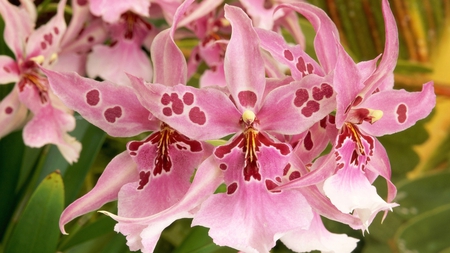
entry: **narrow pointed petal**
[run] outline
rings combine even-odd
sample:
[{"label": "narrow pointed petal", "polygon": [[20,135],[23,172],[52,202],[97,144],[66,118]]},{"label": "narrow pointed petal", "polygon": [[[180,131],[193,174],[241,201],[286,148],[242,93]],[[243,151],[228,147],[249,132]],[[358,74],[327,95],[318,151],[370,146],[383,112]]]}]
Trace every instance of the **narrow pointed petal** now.
[{"label": "narrow pointed petal", "polygon": [[122,14],[128,11],[131,11],[139,15],[144,17],[148,17],[149,15],[150,1],[146,0],[126,1],[116,0],[112,1],[106,0],[90,0],[89,4],[91,12],[96,16],[101,16],[103,20],[109,23],[113,23],[117,22]]},{"label": "narrow pointed petal", "polygon": [[232,28],[232,35],[225,54],[224,65],[226,81],[229,89],[233,97],[237,107],[243,112],[246,108],[254,109],[258,110],[264,93],[265,81],[264,62],[259,47],[259,40],[255,31],[252,26],[251,20],[240,8],[227,5],[225,7],[225,17],[230,21]]},{"label": "narrow pointed petal", "polygon": [[24,9],[13,5],[7,1],[0,1],[0,13],[2,17],[5,22],[4,37],[5,42],[14,54],[16,59],[22,59],[25,55],[25,49],[26,39],[32,32],[35,24],[28,12]]},{"label": "narrow pointed petal", "polygon": [[436,103],[436,96],[434,92],[433,83],[429,82],[424,85],[422,91],[418,92],[408,92],[404,90],[394,90],[378,92],[369,97],[364,103],[364,107],[372,109],[381,110],[384,114],[379,120],[372,124],[365,122],[360,127],[367,133],[374,136],[380,136],[397,132],[404,130],[412,126],[419,120],[424,118],[429,115]]},{"label": "narrow pointed petal", "polygon": [[72,12],[72,16],[69,24],[65,33],[61,41],[61,45],[66,45],[70,43],[77,38],[80,32],[86,24],[84,23],[88,19],[91,14],[90,15],[89,5],[87,1],[71,1]]},{"label": "narrow pointed petal", "polygon": [[[45,69],[41,69],[48,77],[50,86],[54,92],[68,107],[77,111],[85,118],[93,124],[104,130],[110,135],[118,137],[133,136],[143,132],[159,128],[159,121],[152,119],[151,113],[140,104],[133,89],[127,86],[121,86],[108,82],[98,82],[91,79],[81,77],[75,73],[60,73]],[[77,96],[73,95],[76,92]]]},{"label": "narrow pointed petal", "polygon": [[202,140],[218,139],[241,130],[239,122],[242,115],[237,110],[230,99],[220,90],[213,88],[196,89],[192,87],[184,85],[178,85],[171,87],[159,84],[146,84],[141,80],[135,77],[130,76],[131,82],[137,93],[139,99],[144,106],[158,118],[162,121],[167,123],[181,133],[193,139]]},{"label": "narrow pointed petal", "polygon": [[19,70],[16,61],[8,56],[4,55],[0,55],[0,84],[6,84],[16,82],[20,81],[19,80]]},{"label": "narrow pointed petal", "polygon": [[345,234],[337,234],[329,232],[325,227],[320,217],[317,213],[314,213],[314,217],[310,226],[309,229],[300,229],[289,233],[280,238],[281,240],[287,247],[296,252],[308,252],[316,250],[329,253],[351,253],[356,247],[359,240],[354,238],[349,237]]},{"label": "narrow pointed petal", "polygon": [[331,76],[323,77],[315,75],[309,75],[301,80],[279,87],[268,94],[261,109],[257,115],[262,129],[266,131],[274,131],[286,135],[299,134],[305,131],[315,123],[319,121],[335,109],[335,93],[332,86]]},{"label": "narrow pointed petal", "polygon": [[129,80],[126,74],[130,74],[142,78],[147,81],[151,81],[153,72],[152,66],[149,58],[141,48],[141,46],[130,40],[122,40],[113,46],[97,45],[92,48],[92,52],[88,55],[87,64],[87,73],[89,77],[94,78],[98,76],[105,80],[117,83],[118,84],[125,85],[129,84]]},{"label": "narrow pointed petal", "polygon": [[0,139],[15,130],[21,127],[25,122],[27,114],[27,107],[19,100],[18,93],[18,89],[14,88],[0,103],[0,125],[2,126],[0,129]]},{"label": "narrow pointed petal", "polygon": [[300,3],[285,4],[281,4],[278,8],[286,7],[291,9],[303,15],[310,21],[314,28],[316,32],[316,36],[314,40],[314,46],[317,57],[326,74],[329,73],[334,69],[338,58],[338,49],[342,47],[339,41],[339,34],[337,29],[335,25],[325,12],[319,8],[307,3],[299,2]]},{"label": "narrow pointed petal", "polygon": [[64,228],[64,225],[79,216],[98,209],[106,203],[117,199],[119,191],[122,186],[128,183],[138,181],[139,177],[136,169],[136,165],[130,157],[126,150],[114,158],[107,166],[92,190],[68,206],[61,215],[59,223],[60,229],[63,234],[67,234]]}]

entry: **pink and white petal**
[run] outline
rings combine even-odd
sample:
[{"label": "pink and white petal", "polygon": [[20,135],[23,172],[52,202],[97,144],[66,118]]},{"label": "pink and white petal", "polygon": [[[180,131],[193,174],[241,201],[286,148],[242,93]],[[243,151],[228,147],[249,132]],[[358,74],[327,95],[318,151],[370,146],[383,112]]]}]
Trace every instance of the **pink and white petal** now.
[{"label": "pink and white petal", "polygon": [[152,44],[151,49],[151,54],[152,60],[154,67],[154,73],[153,82],[163,84],[167,86],[174,86],[180,84],[186,84],[187,80],[187,64],[184,56],[181,51],[175,43],[170,29],[160,32],[155,38]]},{"label": "pink and white petal", "polygon": [[282,4],[276,9],[287,7],[301,14],[311,22],[316,32],[316,36],[314,40],[314,46],[317,57],[326,74],[333,71],[338,59],[338,52],[339,48],[342,48],[339,41],[339,33],[334,23],[323,10],[310,4],[302,2],[287,4]]},{"label": "pink and white petal", "polygon": [[225,54],[224,66],[226,81],[229,89],[239,110],[243,112],[245,108],[249,108],[258,111],[263,98],[265,83],[265,78],[264,61],[261,54],[259,46],[259,40],[249,17],[240,8],[227,5],[225,7],[225,16],[231,24],[232,28],[232,35]]},{"label": "pink and white petal", "polygon": [[[215,243],[221,246],[228,246],[246,252],[269,252],[270,249],[275,246],[275,242],[286,233],[295,229],[308,229],[313,215],[311,208],[305,198],[300,192],[294,191],[284,191],[280,193],[269,193],[266,188],[265,184],[255,180],[240,184],[236,190],[231,194],[225,193],[213,195],[203,203],[193,220],[192,225],[200,225],[210,228],[209,233]],[[232,219],[224,219],[224,217],[232,217]]]},{"label": "pink and white petal", "polygon": [[58,55],[58,60],[52,65],[51,69],[58,72],[75,72],[82,76],[86,76],[86,67],[87,55],[83,53],[69,52],[63,52]]},{"label": "pink and white petal", "polygon": [[274,14],[274,7],[270,8],[265,8],[265,0],[240,0],[240,2],[243,6],[250,17],[251,17],[255,27],[261,28],[265,30],[272,30],[274,25],[274,20],[285,15],[281,11]]},{"label": "pink and white petal", "polygon": [[81,31],[77,31],[76,38],[65,39],[67,38],[63,36],[63,40],[61,43],[61,47],[62,53],[72,52],[81,53],[87,53],[91,51],[93,46],[98,44],[102,44],[106,40],[108,36],[108,32],[105,25],[101,19],[95,19],[90,21],[88,25],[85,25]]},{"label": "pink and white petal", "polygon": [[139,177],[136,169],[136,165],[126,151],[114,157],[107,166],[93,189],[83,196],[75,201],[66,208],[61,215],[59,222],[60,229],[63,234],[67,234],[64,228],[65,224],[66,224],[77,217],[87,213],[98,209],[106,203],[117,199],[119,191],[125,184],[138,181]]},{"label": "pink and white petal", "polygon": [[335,109],[335,93],[332,86],[331,76],[321,77],[313,74],[306,76],[302,79],[280,87],[275,89],[266,96],[264,103],[257,115],[262,130],[276,132],[288,135],[298,134],[305,131],[315,123],[319,121]]},{"label": "pink and white petal", "polygon": [[343,213],[353,213],[354,216],[360,219],[366,230],[379,211],[383,211],[392,210],[393,207],[398,206],[396,203],[387,203],[378,195],[374,186],[370,184],[363,171],[356,167],[350,166],[346,166],[330,177],[324,182],[323,189],[325,193],[330,199],[333,204]]},{"label": "pink and white petal", "polygon": [[190,188],[181,200],[171,207],[159,213],[147,217],[137,218],[130,218],[118,216],[108,212],[100,211],[122,224],[136,225],[137,226],[146,225],[147,227],[142,231],[140,235],[142,239],[141,243],[143,248],[140,249],[144,252],[153,252],[160,235],[162,231],[174,221],[183,218],[192,218],[197,207],[203,203],[205,199],[211,196],[223,180],[221,171],[212,156],[203,162],[199,167]]},{"label": "pink and white petal", "polygon": [[69,44],[75,40],[78,36],[80,32],[86,24],[85,23],[91,16],[89,8],[88,2],[83,0],[75,0],[71,2],[72,12],[72,16],[70,22],[64,35],[61,41],[61,45],[65,45]]},{"label": "pink and white petal", "polygon": [[15,130],[23,126],[25,122],[27,115],[28,108],[19,100],[18,93],[18,89],[15,88],[0,102],[0,125],[2,126],[0,129],[0,139]]},{"label": "pink and white petal", "polygon": [[129,80],[126,74],[131,74],[141,78],[147,81],[152,81],[152,66],[149,58],[139,45],[137,45],[131,40],[122,40],[113,46],[97,45],[92,48],[92,52],[88,55],[87,64],[87,73],[89,77],[94,78],[98,76],[105,80],[111,81],[123,85],[129,84]]},{"label": "pink and white petal", "polygon": [[131,82],[136,91],[140,101],[152,114],[178,131],[192,139],[203,140],[217,139],[241,130],[240,121],[242,115],[236,108],[227,95],[220,90],[210,87],[199,89],[184,85],[178,85],[171,87],[159,84],[146,84],[141,80],[135,77],[130,76]]},{"label": "pink and white petal", "polygon": [[26,55],[29,60],[32,57],[43,56],[45,60],[43,64],[45,66],[52,61],[52,55],[59,52],[60,48],[60,43],[64,34],[66,30],[66,24],[64,18],[64,9],[66,5],[66,0],[63,0],[58,3],[58,7],[56,15],[45,24],[41,26],[31,34],[28,38],[26,46]]},{"label": "pink and white petal", "polygon": [[32,32],[35,25],[34,22],[28,12],[24,8],[20,8],[9,3],[9,1],[0,1],[0,13],[2,17],[5,22],[4,37],[5,42],[14,54],[16,59],[23,59],[26,53],[25,50],[26,39]]},{"label": "pink and white petal", "polygon": [[350,253],[355,249],[359,240],[348,236],[345,234],[337,234],[329,232],[325,227],[320,217],[317,213],[314,213],[314,217],[309,228],[310,229],[299,229],[286,234],[280,240],[290,249],[296,252],[308,252],[316,250],[329,253]]},{"label": "pink and white petal", "polygon": [[429,115],[436,103],[436,96],[434,92],[433,82],[429,82],[424,85],[422,91],[418,92],[408,92],[404,90],[396,90],[384,91],[376,93],[367,98],[361,106],[371,109],[380,110],[383,112],[383,116],[379,120],[372,124],[365,122],[360,126],[366,133],[375,136],[380,136],[401,131],[410,127],[415,124],[418,120],[422,119]]},{"label": "pink and white petal", "polygon": [[227,85],[226,83],[224,70],[223,65],[221,65],[215,67],[213,71],[212,69],[207,70],[201,75],[200,80],[200,86],[201,88],[211,86],[215,86],[226,87]]},{"label": "pink and white petal", "polygon": [[294,152],[298,155],[303,162],[307,164],[310,163],[321,154],[330,142],[329,136],[327,134],[327,127],[326,123],[327,121],[327,117],[323,118],[323,119],[316,123],[304,133],[304,137],[301,140],[297,145]]},{"label": "pink and white petal", "polygon": [[18,82],[20,77],[18,76],[20,75],[18,66],[15,60],[10,57],[5,55],[1,55],[0,58],[0,84],[6,84],[16,82]]},{"label": "pink and white petal", "polygon": [[276,20],[276,25],[285,28],[302,50],[305,50],[306,46],[306,43],[305,36],[302,31],[298,17],[297,13],[293,11],[288,11],[285,15]]},{"label": "pink and white petal", "polygon": [[106,0],[90,0],[89,5],[91,12],[96,16],[101,16],[103,20],[109,23],[115,23],[119,20],[121,15],[127,11],[131,11],[139,15],[144,17],[148,17],[149,15],[150,1],[148,0],[125,1],[117,0],[112,1]]},{"label": "pink and white petal", "polygon": [[[56,95],[70,108],[78,112],[91,123],[106,131],[109,135],[117,137],[133,136],[146,131],[159,129],[159,121],[151,118],[151,113],[140,104],[134,91],[131,87],[117,85],[108,81],[100,82],[90,79],[82,77],[75,73],[61,73],[45,69],[41,69],[48,77],[50,86]],[[72,96],[75,92],[78,96]]]},{"label": "pink and white petal", "polygon": [[377,65],[378,62],[381,56],[382,55],[378,55],[377,57],[371,60],[366,61],[362,61],[356,64],[358,71],[361,77],[362,82],[364,83],[368,78],[372,76],[372,74],[376,71]]},{"label": "pink and white petal", "polygon": [[[205,0],[200,3],[196,5],[192,9],[192,11],[182,18],[180,22],[176,25],[179,27],[182,27],[187,25],[192,22],[194,22],[199,19],[203,17],[212,11],[213,11],[219,6],[223,3],[223,0]],[[191,5],[193,1],[190,1],[191,3],[188,4]],[[185,2],[189,2],[189,1],[185,1]]]}]

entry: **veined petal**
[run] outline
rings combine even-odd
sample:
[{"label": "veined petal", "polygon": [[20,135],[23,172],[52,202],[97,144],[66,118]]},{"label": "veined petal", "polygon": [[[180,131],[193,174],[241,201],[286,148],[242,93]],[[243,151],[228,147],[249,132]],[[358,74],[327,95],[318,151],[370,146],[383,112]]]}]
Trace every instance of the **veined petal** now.
[{"label": "veined petal", "polygon": [[[151,113],[140,104],[132,87],[117,85],[107,81],[101,82],[86,78],[81,77],[75,73],[60,73],[45,69],[41,69],[48,77],[50,86],[56,95],[69,107],[77,111],[90,122],[104,130],[110,135],[118,137],[133,136],[145,131],[154,130],[159,128],[159,121],[152,119]],[[73,95],[76,92],[77,96]]]},{"label": "veined petal", "polygon": [[129,80],[126,74],[130,74],[142,78],[147,81],[151,81],[153,72],[151,63],[149,58],[141,48],[141,45],[135,43],[131,40],[120,40],[114,46],[96,45],[92,48],[92,52],[88,55],[87,64],[87,73],[89,77],[94,78],[98,76],[105,80],[111,81],[123,85],[129,84]]},{"label": "veined petal", "polygon": [[408,92],[404,90],[398,90],[382,91],[374,94],[367,98],[361,106],[362,107],[379,110],[383,112],[383,116],[377,121],[372,124],[365,122],[360,126],[366,133],[375,136],[381,136],[386,134],[390,134],[401,131],[410,127],[415,124],[418,120],[422,119],[429,115],[431,111],[434,107],[436,102],[436,97],[432,82],[428,82],[423,87],[422,92]]},{"label": "veined petal", "polygon": [[21,127],[25,122],[27,114],[27,107],[19,100],[18,93],[18,89],[14,88],[0,103],[0,125],[2,126],[0,129],[0,139],[15,130]]},{"label": "veined petal", "polygon": [[259,48],[259,39],[252,25],[249,17],[240,8],[227,5],[225,7],[225,17],[230,21],[232,28],[232,35],[225,54],[224,65],[226,82],[231,93],[238,108],[242,112],[247,108],[253,109],[255,113],[258,111],[264,93],[265,81],[264,61]]},{"label": "veined petal", "polygon": [[137,93],[139,99],[144,106],[158,118],[172,127],[181,133],[193,139],[200,140],[218,139],[241,130],[239,123],[242,115],[237,110],[233,103],[222,91],[212,88],[197,89],[186,85],[178,85],[171,87],[159,84],[146,84],[141,80],[135,77],[130,76],[131,82]]},{"label": "veined petal", "polygon": [[131,11],[141,16],[148,17],[149,15],[150,1],[146,0],[126,1],[116,0],[112,1],[106,0],[90,0],[89,5],[91,12],[96,16],[102,16],[103,20],[109,23],[113,23],[117,22],[122,14],[128,11]]},{"label": "veined petal", "polygon": [[25,49],[26,39],[32,32],[35,24],[28,12],[24,9],[13,5],[7,1],[0,1],[0,13],[5,23],[4,35],[4,39],[9,48],[11,49],[14,54],[16,59],[23,59],[25,56]]},{"label": "veined petal", "polygon": [[10,57],[5,55],[1,55],[0,58],[0,84],[6,84],[16,82],[20,81],[19,80],[19,70],[16,61]]},{"label": "veined petal", "polygon": [[289,135],[301,133],[305,131],[315,123],[319,121],[335,109],[335,93],[332,86],[331,76],[322,77],[315,75],[309,75],[298,81],[296,81],[290,84],[279,87],[268,94],[261,109],[257,114],[258,119],[260,122],[261,129]]},{"label": "veined petal", "polygon": [[314,217],[309,228],[310,229],[299,229],[286,234],[280,239],[287,247],[296,252],[308,252],[316,250],[329,253],[350,253],[355,249],[359,240],[354,238],[349,237],[345,234],[337,234],[329,232],[325,227],[320,217],[317,213],[314,213]]},{"label": "veined petal", "polygon": [[63,0],[58,3],[58,7],[56,15],[45,25],[41,26],[30,35],[27,41],[26,48],[26,55],[29,60],[32,57],[43,56],[45,60],[43,64],[49,64],[52,60],[52,55],[60,50],[60,43],[63,36],[66,30],[66,24],[64,18],[64,9],[66,5],[66,0]]},{"label": "veined petal", "polygon": [[117,199],[119,191],[125,184],[138,181],[139,177],[136,169],[136,165],[132,160],[126,151],[125,151],[114,158],[107,166],[92,190],[68,206],[61,215],[59,223],[60,229],[63,234],[67,234],[64,228],[64,225],[79,216],[98,209],[106,203]]}]

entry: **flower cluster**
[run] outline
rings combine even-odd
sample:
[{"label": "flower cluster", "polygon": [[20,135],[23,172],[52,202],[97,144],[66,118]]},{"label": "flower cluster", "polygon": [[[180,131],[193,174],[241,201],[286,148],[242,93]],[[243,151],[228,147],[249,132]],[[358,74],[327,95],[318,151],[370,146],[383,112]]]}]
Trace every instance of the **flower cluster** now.
[{"label": "flower cluster", "polygon": [[[0,104],[0,137],[24,125],[23,139],[26,144],[35,148],[50,143],[57,145],[68,162],[75,162],[82,146],[66,133],[74,128],[72,109],[113,137],[130,137],[150,131],[146,139],[130,141],[125,150],[109,163],[93,189],[67,207],[60,217],[60,230],[65,233],[64,225],[77,217],[100,208],[107,202],[118,200],[118,214],[103,212],[117,221],[115,230],[125,235],[129,249],[152,253],[162,231],[174,221],[183,218],[193,218],[192,225],[207,227],[215,243],[246,252],[268,252],[279,239],[293,251],[351,252],[356,246],[357,240],[346,235],[330,233],[322,224],[322,216],[365,232],[379,211],[386,215],[395,205],[396,188],[390,180],[391,171],[386,151],[376,137],[401,131],[410,127],[430,113],[436,102],[432,83],[425,84],[419,93],[393,89],[393,73],[398,55],[398,34],[396,24],[387,0],[381,1],[385,27],[384,53],[372,60],[355,63],[341,45],[336,27],[323,10],[302,1],[282,0],[268,6],[261,0],[242,0],[225,4],[217,0],[195,0],[72,1],[72,18],[66,28],[64,17],[65,0],[59,3],[56,16],[35,30],[36,10],[24,3],[19,7],[0,0],[0,12],[5,21],[5,41],[16,57],[0,56],[0,83],[16,82],[14,89]],[[315,30],[314,46],[316,57],[309,56],[304,49],[304,38],[298,23],[298,13],[307,19]],[[198,42],[186,60],[176,41],[194,37]],[[388,191],[386,199],[380,197],[372,183],[380,176],[386,180]],[[193,74],[201,75],[198,88],[186,84]],[[297,44],[286,43],[281,30],[290,32]],[[216,192],[220,185],[225,190]]]}]

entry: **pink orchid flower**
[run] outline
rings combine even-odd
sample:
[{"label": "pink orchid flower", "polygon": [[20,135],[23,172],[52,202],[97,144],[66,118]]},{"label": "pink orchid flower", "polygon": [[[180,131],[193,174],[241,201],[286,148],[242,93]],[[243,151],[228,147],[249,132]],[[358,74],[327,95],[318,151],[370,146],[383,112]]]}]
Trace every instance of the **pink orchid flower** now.
[{"label": "pink orchid flower", "polygon": [[[60,49],[60,41],[66,30],[66,26],[63,15],[66,1],[61,1],[58,6],[57,14],[46,24],[34,30],[34,23],[26,10],[12,5],[7,0],[1,0],[0,5],[0,12],[5,22],[4,38],[7,45],[13,52],[15,59],[5,56],[0,56],[0,83],[4,84],[13,82],[17,83],[11,93],[0,102],[0,138],[24,125],[23,134],[24,143],[31,147],[41,147],[47,144],[55,144],[69,163],[77,161],[81,148],[81,144],[66,133],[75,129],[75,120],[70,111],[54,96],[47,83],[47,79],[40,73],[39,65],[49,66],[54,62],[56,54]],[[28,109],[32,112],[32,116],[27,116]]]},{"label": "pink orchid flower", "polygon": [[[193,225],[202,225],[210,228],[210,235],[216,244],[229,246],[247,252],[267,252],[275,245],[275,241],[288,232],[298,229],[309,229],[313,214],[305,196],[298,192],[292,191],[272,192],[283,175],[291,154],[291,147],[287,144],[279,142],[269,133],[297,134],[302,132],[333,110],[334,96],[332,89],[321,89],[320,84],[328,86],[330,76],[323,77],[311,75],[301,80],[272,89],[266,85],[264,62],[260,49],[257,35],[248,16],[239,8],[225,5],[225,16],[231,24],[232,34],[225,56],[225,75],[229,94],[213,87],[199,89],[182,85],[170,87],[156,83],[145,84],[136,80],[132,84],[139,93],[139,100],[156,116],[190,138],[201,140],[217,139],[230,134],[236,134],[226,144],[216,148],[213,154],[199,166],[190,189],[182,200],[174,206],[157,215],[134,219],[107,214],[120,222],[132,224],[149,224],[142,234],[151,235],[162,226],[166,225],[179,218],[194,216]],[[226,193],[212,194],[220,183],[226,184]],[[304,122],[297,125],[290,122]]]}]

